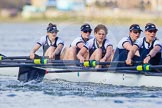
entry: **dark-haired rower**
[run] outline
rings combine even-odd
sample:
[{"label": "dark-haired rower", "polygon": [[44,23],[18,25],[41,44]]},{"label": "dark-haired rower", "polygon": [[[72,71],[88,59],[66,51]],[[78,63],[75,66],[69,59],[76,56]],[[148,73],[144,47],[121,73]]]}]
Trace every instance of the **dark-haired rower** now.
[{"label": "dark-haired rower", "polygon": [[33,59],[35,58],[35,54],[38,49],[42,46],[43,48],[43,56],[47,56],[51,59],[60,59],[60,55],[64,45],[64,41],[58,37],[57,38],[57,34],[59,30],[58,30],[56,25],[51,23],[50,22],[47,28],[47,35],[40,38],[40,41],[38,41],[31,51],[30,54],[30,58]]}]

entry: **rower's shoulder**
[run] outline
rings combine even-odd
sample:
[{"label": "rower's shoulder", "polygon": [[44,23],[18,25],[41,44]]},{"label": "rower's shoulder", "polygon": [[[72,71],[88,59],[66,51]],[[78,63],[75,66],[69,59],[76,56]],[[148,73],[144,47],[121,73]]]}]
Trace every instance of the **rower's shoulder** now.
[{"label": "rower's shoulder", "polygon": [[120,41],[129,41],[130,39],[130,37],[129,36],[125,36],[121,38]]},{"label": "rower's shoulder", "polygon": [[42,36],[39,38],[40,39],[38,40],[43,42],[47,40],[48,39],[47,36]]},{"label": "rower's shoulder", "polygon": [[83,40],[81,36],[79,36],[73,39],[75,40],[72,41]]},{"label": "rower's shoulder", "polygon": [[55,40],[57,44],[61,44],[60,43],[64,44],[64,40],[62,38],[58,37],[57,36],[57,40]]}]

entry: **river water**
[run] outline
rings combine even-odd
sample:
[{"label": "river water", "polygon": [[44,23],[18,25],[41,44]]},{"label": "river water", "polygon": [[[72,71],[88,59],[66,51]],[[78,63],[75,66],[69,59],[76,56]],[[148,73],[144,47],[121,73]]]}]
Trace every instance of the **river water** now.
[{"label": "river water", "polygon": [[[150,108],[152,107],[157,108],[161,108],[162,104],[162,88],[133,87],[115,86],[102,84],[86,83],[80,83],[70,82],[62,80],[45,80],[42,82],[37,84],[33,82],[26,83],[24,84],[19,82],[16,77],[6,76],[0,76],[0,108],[43,108],[86,108],[146,108]],[[24,55],[27,56],[37,40],[42,36],[46,35],[46,28],[49,23],[20,23],[16,24],[0,23],[0,53],[9,56],[20,56]],[[68,46],[74,38],[80,35],[80,25],[74,24],[65,24],[61,23],[63,24],[58,24],[58,28],[60,31],[58,35],[65,40],[65,45]],[[108,37],[113,43],[115,48],[119,40],[124,36],[128,36],[128,30],[129,26],[113,25],[107,25],[109,29]],[[162,27],[158,27],[159,31],[157,34],[160,40],[162,36]],[[37,52],[41,55],[42,49]],[[93,29],[97,25],[92,24]],[[144,27],[141,28],[144,29]]]}]

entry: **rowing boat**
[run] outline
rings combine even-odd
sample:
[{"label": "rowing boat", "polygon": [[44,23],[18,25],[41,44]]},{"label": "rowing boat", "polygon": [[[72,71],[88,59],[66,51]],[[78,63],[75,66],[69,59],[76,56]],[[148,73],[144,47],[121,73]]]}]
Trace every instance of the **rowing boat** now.
[{"label": "rowing boat", "polygon": [[[47,70],[50,72],[55,71],[56,73],[51,74],[53,73],[46,74],[44,79],[52,80],[55,79],[62,79],[67,81],[78,82],[86,82],[99,83],[115,85],[130,86],[138,86],[155,87],[162,87],[162,73],[145,72],[145,75],[144,72],[135,71],[131,70],[115,71],[100,72],[96,71],[90,72],[92,71],[86,72],[87,71],[83,72],[74,71],[72,72],[61,72],[61,73],[56,71],[56,70],[60,70],[59,69],[51,68]],[[18,76],[18,67],[11,67],[9,68],[0,68],[0,75]]]},{"label": "rowing boat", "polygon": [[[115,85],[130,86],[136,86],[157,87],[162,87],[162,71],[161,71],[156,72],[151,70],[162,70],[162,65],[154,66],[147,65],[143,65],[128,67],[113,67],[96,69],[92,67],[93,68],[89,68],[89,66],[104,65],[115,63],[123,63],[122,61],[120,62],[119,61],[115,62],[116,61],[110,62],[105,62],[89,61],[82,64],[78,61],[61,60],[57,60],[37,59],[31,60],[27,59],[30,58],[25,56],[21,57],[22,56],[16,57],[1,57],[0,55],[0,75],[14,76],[19,78],[17,79],[24,82],[25,82],[32,80],[36,80],[37,78],[42,80],[43,78],[51,80],[56,79],[61,79],[74,82],[86,82],[99,83]],[[24,67],[28,69],[30,70],[24,73],[21,69],[19,71],[19,67]],[[33,74],[35,73],[31,71],[35,69],[36,69],[36,74]],[[88,66],[88,68],[82,67],[84,66]],[[24,80],[23,78],[25,78],[25,81]],[[82,66],[79,65],[84,65]]]}]

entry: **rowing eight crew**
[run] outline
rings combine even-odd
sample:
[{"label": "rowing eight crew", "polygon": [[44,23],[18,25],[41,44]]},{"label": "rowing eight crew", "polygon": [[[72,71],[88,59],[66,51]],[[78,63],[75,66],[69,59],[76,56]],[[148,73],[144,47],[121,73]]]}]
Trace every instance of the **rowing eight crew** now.
[{"label": "rowing eight crew", "polygon": [[120,65],[117,66],[130,65],[132,65],[132,60],[135,61],[143,61],[143,63],[149,63],[154,65],[159,64],[161,57],[161,49],[162,45],[156,37],[156,33],[158,30],[154,24],[150,23],[146,24],[145,29],[145,37],[139,38],[142,31],[139,25],[138,24],[134,24],[130,26],[129,31],[129,36],[127,36],[121,39],[118,44],[114,55],[113,46],[111,42],[106,36],[108,34],[108,30],[106,26],[102,24],[97,25],[94,29],[94,36],[91,36],[92,29],[90,25],[86,23],[81,26],[81,36],[77,37],[70,45],[70,46],[63,49],[64,45],[64,41],[59,37],[57,36],[58,30],[56,25],[51,23],[50,23],[47,28],[47,35],[43,37],[41,37],[40,41],[36,43],[30,54],[30,58],[33,59],[35,58],[35,53],[42,45],[43,49],[43,56],[47,56],[51,59],[56,59],[56,60],[60,59],[67,60],[75,60],[77,59],[83,62],[86,60],[96,60],[101,62],[110,61],[126,61],[126,64]]}]

